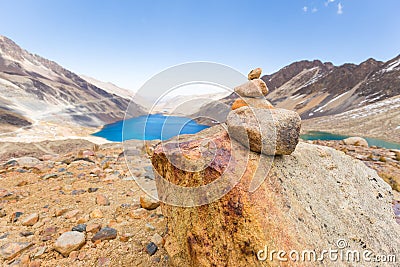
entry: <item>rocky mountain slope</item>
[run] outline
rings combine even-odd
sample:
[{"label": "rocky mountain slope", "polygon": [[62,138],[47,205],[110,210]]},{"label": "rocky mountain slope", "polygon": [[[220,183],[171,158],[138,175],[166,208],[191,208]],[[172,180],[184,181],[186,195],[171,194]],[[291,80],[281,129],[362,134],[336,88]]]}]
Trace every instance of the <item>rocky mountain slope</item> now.
[{"label": "rocky mountain slope", "polygon": [[[109,92],[83,79],[79,76],[54,62],[28,52],[6,37],[0,35],[0,130],[4,132],[42,122],[51,122],[55,124],[96,127],[122,119],[130,99],[125,96],[115,92]],[[142,108],[136,104],[137,115],[142,114]]]},{"label": "rocky mountain slope", "polygon": [[369,59],[358,65],[354,64],[346,64],[339,66],[334,66],[330,63],[323,63],[319,61],[303,61],[294,63],[284,68],[273,74],[262,77],[269,87],[271,92],[267,98],[277,106],[290,109],[296,111],[305,119],[340,113],[371,104],[400,94],[400,56],[399,56],[385,63],[377,61],[373,59]]}]

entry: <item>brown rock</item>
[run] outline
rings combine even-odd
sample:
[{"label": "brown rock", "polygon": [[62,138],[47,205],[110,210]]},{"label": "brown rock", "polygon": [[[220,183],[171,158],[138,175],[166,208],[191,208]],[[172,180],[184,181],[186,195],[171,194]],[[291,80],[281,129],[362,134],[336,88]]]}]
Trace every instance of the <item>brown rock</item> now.
[{"label": "brown rock", "polygon": [[84,245],[86,241],[85,238],[85,234],[80,232],[74,231],[70,231],[62,234],[56,241],[54,245],[55,250],[59,252],[64,256],[66,257],[73,251],[78,250]]},{"label": "brown rock", "polygon": [[69,210],[66,208],[60,208],[62,209],[57,209],[55,212],[55,216],[57,217],[61,216],[67,212]]},{"label": "brown rock", "polygon": [[38,213],[33,213],[22,220],[22,225],[25,226],[33,226],[37,221],[38,223],[39,217]]},{"label": "brown rock", "polygon": [[86,232],[95,233],[99,231],[101,227],[101,225],[99,224],[89,223],[91,224],[87,224],[86,228]]},{"label": "brown rock", "polygon": [[274,108],[272,104],[270,102],[263,98],[255,98],[241,97],[243,98],[238,98],[232,105],[232,110],[234,110],[244,106],[248,106],[256,108],[265,109],[272,109]]},{"label": "brown rock", "polygon": [[102,194],[98,194],[96,197],[96,204],[104,206],[106,206],[110,205],[110,201],[109,200],[106,196]]},{"label": "brown rock", "polygon": [[254,79],[234,88],[235,93],[242,97],[263,97],[268,94],[268,89],[264,81],[260,79]]},{"label": "brown rock", "polygon": [[[170,183],[183,187],[195,188],[216,181],[225,173],[230,182],[239,181],[233,188],[220,198],[200,206],[190,206],[194,198],[203,199],[206,195],[183,195],[182,207],[161,202],[161,209],[166,218],[168,233],[165,237],[165,248],[172,266],[265,266],[271,263],[258,261],[255,255],[266,246],[269,250],[302,251],[306,248],[316,248],[333,247],[341,239],[345,240],[348,251],[364,251],[366,243],[369,250],[375,253],[395,255],[400,253],[400,226],[395,223],[392,207],[392,195],[390,187],[372,170],[359,161],[353,159],[339,151],[326,147],[303,143],[299,143],[294,153],[289,156],[273,157],[273,164],[267,169],[261,154],[249,151],[234,140],[230,140],[223,127],[219,125],[202,131],[195,135],[184,135],[166,141],[155,149],[152,161],[155,170]],[[213,154],[206,167],[193,171],[199,165],[199,161],[186,162],[185,170],[177,168],[176,162],[183,162],[197,150],[203,151],[203,155]],[[171,195],[178,195],[180,191],[164,191],[161,186],[162,179],[156,179],[159,198],[167,201]],[[257,190],[249,193],[249,187],[260,171],[261,176],[266,179]],[[205,139],[214,144],[206,150],[202,145]],[[239,172],[239,177],[234,177],[236,168],[245,167],[244,173]],[[206,193],[213,192],[216,188],[211,186]],[[175,156],[174,163],[169,159],[170,154]],[[375,222],[370,218],[379,218]]]},{"label": "brown rock", "polygon": [[7,243],[0,247],[0,253],[1,257],[7,260],[10,260],[14,258],[27,249],[33,245],[33,243],[29,242],[14,242],[10,243]]},{"label": "brown rock", "polygon": [[115,239],[117,235],[117,230],[113,228],[108,227],[104,227],[91,238],[92,242],[95,242],[99,240],[108,240]]},{"label": "brown rock", "polygon": [[103,218],[103,214],[101,210],[97,209],[96,209],[92,211],[89,216],[91,216],[89,217],[93,219],[98,218]]},{"label": "brown rock", "polygon": [[260,78],[262,71],[262,69],[261,68],[258,68],[251,70],[249,74],[248,75],[248,80],[251,80]]},{"label": "brown rock", "polygon": [[247,147],[252,151],[265,154],[266,155],[289,155],[294,151],[299,140],[301,121],[300,117],[296,112],[282,109],[262,109],[243,107],[230,112],[226,121],[230,136],[237,140],[243,145]]},{"label": "brown rock", "polygon": [[70,219],[76,217],[80,212],[79,210],[75,209],[76,210],[72,210],[64,214],[66,215],[64,216],[66,219]]},{"label": "brown rock", "polygon": [[153,210],[157,208],[160,204],[159,201],[156,200],[152,198],[146,194],[147,195],[144,195],[140,196],[140,203],[142,208],[149,210]]},{"label": "brown rock", "polygon": [[134,219],[139,219],[146,218],[149,214],[148,210],[147,210],[143,208],[138,208],[140,209],[136,209],[128,213],[128,216]]}]

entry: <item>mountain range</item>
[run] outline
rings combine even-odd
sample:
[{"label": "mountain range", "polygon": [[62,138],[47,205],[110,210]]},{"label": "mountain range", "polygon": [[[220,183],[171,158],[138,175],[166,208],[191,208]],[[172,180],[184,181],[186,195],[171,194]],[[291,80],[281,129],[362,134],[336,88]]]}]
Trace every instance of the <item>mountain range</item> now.
[{"label": "mountain range", "polygon": [[[30,127],[41,122],[50,122],[54,124],[70,125],[88,127],[97,127],[123,119],[130,100],[129,91],[121,89],[111,84],[102,83],[87,77],[82,77],[62,67],[54,62],[28,52],[6,37],[0,35],[0,132],[4,133],[23,127]],[[133,104],[135,108],[137,115],[143,114],[143,108],[139,105]]]},{"label": "mountain range", "polygon": [[[329,62],[322,62],[318,60],[310,61],[305,60],[293,63],[272,74],[262,76],[270,91],[266,98],[276,107],[297,111],[303,119],[303,131],[315,130],[354,135],[355,134],[400,142],[400,55],[386,62],[378,61],[371,58],[359,64],[344,64],[338,67]],[[84,75],[77,75],[54,62],[28,52],[6,37],[0,35],[0,133],[12,132],[22,128],[29,129],[43,123],[66,126],[70,125],[76,127],[85,127],[91,129],[123,119],[133,93],[110,83],[106,83]],[[216,121],[224,122],[233,102],[237,97],[234,93],[221,99],[203,105],[199,103],[183,110],[202,123],[212,124]],[[130,110],[131,115],[144,115],[148,103],[139,97],[134,97],[139,103],[131,103]],[[208,115],[212,113],[213,122],[200,118]]]},{"label": "mountain range", "polygon": [[[344,64],[340,66],[336,66],[329,62],[324,63],[318,60],[310,61],[305,60],[293,63],[272,74],[262,76],[269,89],[269,93],[266,97],[275,107],[293,110],[299,113],[303,120],[303,131],[326,131],[335,133],[379,138],[400,143],[400,55],[386,62],[382,62],[371,58],[359,64]],[[206,117],[211,114],[220,122],[224,122],[232,104],[238,97],[234,92],[233,94],[205,106],[191,116],[201,123],[212,124]]]}]

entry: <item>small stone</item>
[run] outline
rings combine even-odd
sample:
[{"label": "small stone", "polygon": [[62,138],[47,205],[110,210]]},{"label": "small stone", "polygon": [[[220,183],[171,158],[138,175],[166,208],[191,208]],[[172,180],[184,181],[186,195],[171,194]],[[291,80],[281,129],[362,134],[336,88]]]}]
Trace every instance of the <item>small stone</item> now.
[{"label": "small stone", "polygon": [[56,241],[54,245],[55,250],[56,250],[66,257],[68,256],[70,252],[77,250],[78,250],[84,245],[86,241],[85,238],[85,234],[75,231],[70,231],[62,234]]},{"label": "small stone", "polygon": [[69,258],[73,261],[75,261],[78,257],[79,252],[77,251],[73,251],[69,253]]},{"label": "small stone", "polygon": [[97,266],[101,267],[104,266],[110,266],[110,262],[111,263],[109,258],[104,257],[100,257],[98,260]]},{"label": "small stone", "polygon": [[22,225],[25,226],[33,226],[37,221],[38,223],[39,218],[39,214],[37,213],[33,213],[22,220]]},{"label": "small stone", "polygon": [[110,205],[110,201],[109,200],[106,196],[102,194],[98,194],[96,197],[96,204],[104,206],[106,206]]},{"label": "small stone", "polygon": [[55,211],[55,216],[58,217],[66,213],[68,210],[67,208],[61,208],[63,209],[59,209]]},{"label": "small stone", "polygon": [[143,195],[141,196],[140,197],[140,203],[142,208],[149,210],[153,210],[157,208],[160,204],[160,202],[154,199],[147,195]]},{"label": "small stone", "polygon": [[295,149],[298,143],[299,139],[301,123],[301,118],[296,112],[283,109],[260,109],[247,107],[243,107],[229,112],[226,122],[230,136],[235,139],[244,146],[255,152],[262,153],[266,155],[290,155]]},{"label": "small stone", "polygon": [[83,260],[85,259],[87,255],[84,251],[80,251],[78,255],[78,260],[82,261]]},{"label": "small stone", "polygon": [[58,174],[54,173],[50,173],[52,174],[48,174],[41,177],[44,181],[45,180],[52,178],[57,178],[58,176]]},{"label": "small stone", "polygon": [[156,244],[152,242],[150,242],[150,243],[146,245],[146,252],[151,256],[155,254],[157,252],[158,248]]},{"label": "small stone", "polygon": [[98,191],[99,188],[88,188],[88,192],[91,193]]},{"label": "small stone", "polygon": [[46,252],[47,248],[47,246],[41,246],[43,247],[39,247],[36,253],[34,254],[33,258],[35,259],[39,258]]},{"label": "small stone", "polygon": [[149,231],[154,231],[155,229],[155,228],[152,224],[148,223],[145,224],[145,229]]},{"label": "small stone", "polygon": [[99,224],[95,224],[91,223],[93,224],[88,224],[86,227],[86,232],[95,233],[96,233],[101,229],[101,225]]},{"label": "small stone", "polygon": [[85,232],[86,230],[87,225],[85,224],[79,224],[75,226],[72,228],[72,231]]},{"label": "small stone", "polygon": [[75,209],[76,210],[72,210],[66,213],[64,217],[67,219],[70,219],[77,216],[80,212],[79,210]]},{"label": "small stone", "polygon": [[24,232],[20,232],[19,234],[24,237],[28,237],[29,236],[34,235],[34,233],[30,231],[22,231]]},{"label": "small stone", "polygon": [[20,258],[20,262],[22,266],[29,266],[30,260],[30,259],[29,255],[25,254],[24,256],[23,254]]},{"label": "small stone", "polygon": [[238,98],[232,105],[232,110],[234,110],[244,106],[248,106],[256,108],[265,109],[272,109],[274,108],[272,104],[264,98],[257,98],[241,97],[243,98]]},{"label": "small stone", "polygon": [[96,242],[98,240],[102,240],[100,241],[107,240],[115,239],[117,235],[117,230],[113,228],[108,227],[104,227],[91,238],[92,242]]},{"label": "small stone", "polygon": [[103,214],[101,210],[97,209],[93,210],[89,215],[91,216],[89,217],[93,219],[98,218],[103,218]]},{"label": "small stone", "polygon": [[29,242],[13,242],[11,243],[7,243],[0,247],[0,254],[4,259],[9,260],[13,259],[25,250],[29,248],[29,247],[33,245],[33,243]]},{"label": "small stone", "polygon": [[248,75],[248,80],[251,80],[260,78],[262,71],[262,69],[261,68],[257,68],[252,70],[251,70]]},{"label": "small stone", "polygon": [[268,94],[268,89],[264,81],[260,79],[255,79],[245,83],[234,88],[235,93],[242,97],[262,97]]},{"label": "small stone", "polygon": [[24,180],[22,181],[21,181],[18,183],[17,184],[18,187],[27,185],[28,183],[28,181]]},{"label": "small stone", "polygon": [[73,190],[71,193],[71,195],[79,195],[87,192],[85,191],[87,190],[81,189],[77,190]]},{"label": "small stone", "polygon": [[164,244],[164,240],[162,236],[157,233],[156,233],[152,236],[151,241],[152,242],[158,246],[162,246]]},{"label": "small stone", "polygon": [[134,219],[141,219],[147,217],[149,213],[146,209],[142,208],[141,208],[134,210],[128,213],[128,216]]},{"label": "small stone", "polygon": [[352,145],[357,146],[367,147],[369,146],[367,141],[363,138],[359,137],[350,137],[343,140],[344,144],[348,145]]}]

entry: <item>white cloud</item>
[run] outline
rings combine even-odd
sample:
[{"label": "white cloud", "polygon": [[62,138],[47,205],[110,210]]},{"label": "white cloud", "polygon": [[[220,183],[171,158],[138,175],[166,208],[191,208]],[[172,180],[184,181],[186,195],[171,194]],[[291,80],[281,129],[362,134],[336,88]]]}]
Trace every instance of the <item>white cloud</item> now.
[{"label": "white cloud", "polygon": [[308,7],[306,6],[304,6],[303,9],[304,12],[307,12],[308,11]]},{"label": "white cloud", "polygon": [[339,15],[343,14],[343,7],[341,3],[338,3],[337,8],[337,14],[339,14]]},{"label": "white cloud", "polygon": [[315,13],[319,10],[318,9],[314,7],[311,12],[314,13]]},{"label": "white cloud", "polygon": [[331,3],[335,2],[335,0],[328,0],[325,2],[325,6],[327,6]]}]

